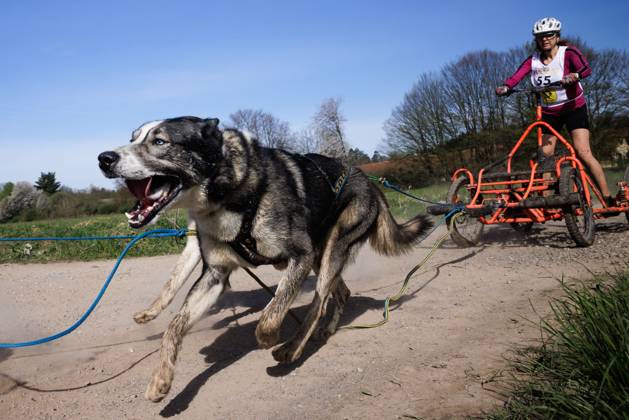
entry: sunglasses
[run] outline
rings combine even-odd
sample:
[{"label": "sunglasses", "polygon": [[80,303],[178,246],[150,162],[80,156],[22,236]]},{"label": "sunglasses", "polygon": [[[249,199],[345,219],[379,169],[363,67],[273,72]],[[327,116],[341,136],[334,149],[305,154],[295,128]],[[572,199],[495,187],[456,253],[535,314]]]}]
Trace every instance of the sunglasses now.
[{"label": "sunglasses", "polygon": [[557,32],[544,32],[546,33],[542,33],[535,35],[536,40],[537,39],[550,38],[555,38],[553,37],[557,36]]}]

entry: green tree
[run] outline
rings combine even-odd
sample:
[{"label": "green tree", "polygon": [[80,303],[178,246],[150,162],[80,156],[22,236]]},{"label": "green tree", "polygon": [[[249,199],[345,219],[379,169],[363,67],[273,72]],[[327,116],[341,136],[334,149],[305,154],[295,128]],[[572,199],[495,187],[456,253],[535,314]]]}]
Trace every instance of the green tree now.
[{"label": "green tree", "polygon": [[357,166],[363,164],[371,162],[369,156],[358,148],[350,148],[347,155],[347,164],[353,166]]},{"label": "green tree", "polygon": [[14,185],[12,182],[8,182],[2,185],[2,189],[0,191],[0,200],[11,195],[12,191],[13,191]]},{"label": "green tree", "polygon": [[61,183],[56,181],[56,176],[55,172],[51,172],[43,173],[43,171],[35,184],[35,188],[49,194],[53,194],[57,192],[61,188]]},{"label": "green tree", "polygon": [[388,159],[388,157],[387,155],[380,152],[381,151],[375,150],[371,158],[371,162],[379,162],[384,161]]}]

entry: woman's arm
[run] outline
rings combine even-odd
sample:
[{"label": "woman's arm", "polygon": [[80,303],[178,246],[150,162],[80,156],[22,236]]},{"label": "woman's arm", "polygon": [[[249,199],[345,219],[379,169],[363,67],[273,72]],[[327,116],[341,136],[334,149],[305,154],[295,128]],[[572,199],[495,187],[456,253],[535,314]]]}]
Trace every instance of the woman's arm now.
[{"label": "woman's arm", "polygon": [[583,54],[575,47],[570,46],[566,49],[565,58],[565,64],[568,68],[570,73],[574,73],[578,74],[580,80],[591,75],[592,71],[587,60]]},{"label": "woman's arm", "polygon": [[522,79],[528,75],[531,71],[532,56],[529,56],[520,66],[513,75],[512,75],[506,80],[504,84],[510,89],[516,86]]}]

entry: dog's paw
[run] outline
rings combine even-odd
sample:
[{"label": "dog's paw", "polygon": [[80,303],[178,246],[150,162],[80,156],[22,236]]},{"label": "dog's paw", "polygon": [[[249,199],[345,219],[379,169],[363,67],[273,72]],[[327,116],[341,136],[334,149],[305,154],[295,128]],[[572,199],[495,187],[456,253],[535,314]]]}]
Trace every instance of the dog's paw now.
[{"label": "dog's paw", "polygon": [[148,322],[156,318],[158,314],[153,311],[147,310],[136,312],[133,316],[134,321],[139,324],[143,324]]},{"label": "dog's paw", "polygon": [[312,336],[313,339],[317,341],[326,342],[330,337],[333,333],[326,327],[320,327],[315,330],[315,331]]},{"label": "dog's paw", "polygon": [[292,340],[283,344],[272,351],[272,355],[276,361],[282,364],[287,364],[292,363],[298,359],[301,355],[301,351],[297,351],[294,347]]},{"label": "dog's paw", "polygon": [[154,373],[151,381],[148,386],[145,394],[145,398],[153,402],[158,402],[162,400],[168,393],[170,389],[172,383],[173,377],[173,371],[169,369],[160,369]]},{"label": "dog's paw", "polygon": [[259,323],[256,329],[256,339],[260,347],[266,349],[271,348],[279,342],[279,329],[269,329],[264,327],[265,324]]}]

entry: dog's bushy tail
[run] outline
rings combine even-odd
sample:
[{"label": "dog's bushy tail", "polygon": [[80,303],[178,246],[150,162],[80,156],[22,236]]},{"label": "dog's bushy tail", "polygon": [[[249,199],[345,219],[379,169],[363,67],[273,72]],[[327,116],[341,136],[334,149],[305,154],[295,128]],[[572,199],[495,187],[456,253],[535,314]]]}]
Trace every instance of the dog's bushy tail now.
[{"label": "dog's bushy tail", "polygon": [[369,238],[371,246],[378,252],[387,256],[403,254],[411,250],[414,245],[421,240],[433,224],[426,215],[420,214],[399,225],[394,219],[389,209],[388,203],[382,193],[378,190],[378,205],[379,211],[376,222],[376,225]]}]

